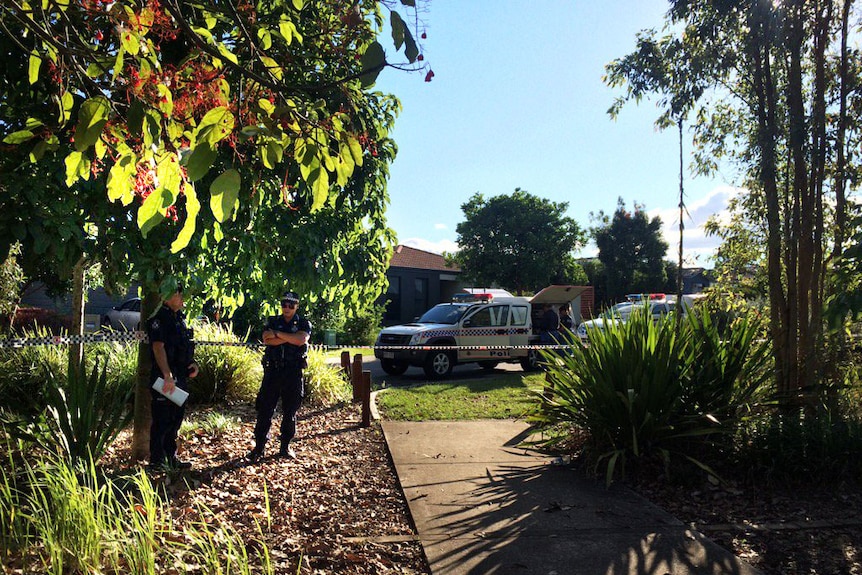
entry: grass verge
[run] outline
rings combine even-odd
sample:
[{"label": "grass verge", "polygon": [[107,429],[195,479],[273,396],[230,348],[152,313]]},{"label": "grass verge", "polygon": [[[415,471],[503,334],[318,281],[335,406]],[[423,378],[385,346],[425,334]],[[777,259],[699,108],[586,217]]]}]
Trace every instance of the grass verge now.
[{"label": "grass verge", "polygon": [[479,380],[458,380],[426,384],[402,388],[390,388],[377,396],[377,405],[382,417],[386,419],[407,421],[493,419],[524,418],[535,410],[539,405],[533,393],[541,390],[544,385],[544,374],[507,373]]}]

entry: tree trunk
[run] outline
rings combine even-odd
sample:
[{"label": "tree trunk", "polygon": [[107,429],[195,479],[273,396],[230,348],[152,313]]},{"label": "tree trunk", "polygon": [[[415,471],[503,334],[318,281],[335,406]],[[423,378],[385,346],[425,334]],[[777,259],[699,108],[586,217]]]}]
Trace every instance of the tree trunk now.
[{"label": "tree trunk", "polygon": [[848,52],[849,16],[852,0],[844,0],[841,23],[841,42],[839,72],[840,93],[839,98],[839,116],[837,120],[836,149],[836,166],[834,180],[834,186],[836,198],[836,207],[834,243],[831,259],[837,264],[843,252],[843,247],[846,230],[846,221],[847,217],[845,188],[846,176],[845,172],[846,168],[845,143],[848,123],[847,103],[850,87]]},{"label": "tree trunk", "polygon": [[776,144],[778,132],[776,116],[777,97],[770,70],[770,39],[772,32],[769,26],[770,15],[754,9],[749,20],[751,30],[748,47],[753,69],[754,88],[756,97],[757,145],[760,150],[759,180],[764,194],[767,211],[767,271],[770,306],[770,330],[773,341],[773,354],[778,392],[786,391],[789,370],[788,353],[788,329],[787,304],[782,281],[782,232],[779,196],[777,181]]},{"label": "tree trunk", "polygon": [[675,314],[675,322],[677,331],[681,325],[683,298],[683,270],[684,214],[685,209],[684,196],[684,166],[683,143],[683,121],[681,117],[678,121],[679,141],[679,244],[678,257],[677,284],[677,301],[678,313]]},{"label": "tree trunk", "polygon": [[[72,304],[72,323],[70,335],[75,336],[83,336],[84,330],[85,286],[85,257],[81,256],[73,269]],[[83,361],[83,343],[74,343],[69,346],[68,367],[68,373],[77,373]]]},{"label": "tree trunk", "polygon": [[[138,361],[135,394],[131,456],[132,460],[136,462],[148,459],[151,417],[151,401],[150,378],[152,363],[150,352],[150,344],[141,342],[138,346]],[[148,292],[143,294],[141,306],[141,324],[138,329],[145,331],[146,322],[158,309],[161,304],[161,298],[158,292]]]}]

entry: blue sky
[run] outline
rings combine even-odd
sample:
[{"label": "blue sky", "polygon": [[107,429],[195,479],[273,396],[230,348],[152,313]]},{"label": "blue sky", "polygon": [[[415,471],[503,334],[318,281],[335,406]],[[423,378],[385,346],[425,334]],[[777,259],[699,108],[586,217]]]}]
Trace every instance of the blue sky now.
[{"label": "blue sky", "polygon": [[[630,103],[615,122],[606,113],[619,91],[603,85],[604,65],[633,51],[638,30],[662,27],[668,2],[656,0],[547,0],[537,3],[509,0],[431,0],[419,16],[428,37],[423,41],[424,57],[436,75],[430,83],[424,82],[424,73],[410,74],[391,69],[382,71],[375,88],[397,95],[403,106],[393,136],[400,150],[391,169],[389,223],[402,243],[435,252],[455,250],[456,227],[463,219],[462,204],[477,191],[488,197],[512,193],[517,186],[539,197],[569,204],[568,215],[585,228],[590,225],[590,212],[613,212],[620,196],[630,208],[636,200],[652,215],[660,215],[665,225],[669,259],[675,259],[678,246],[678,142],[676,130],[658,132],[652,124],[660,112],[654,102]],[[686,169],[686,200],[691,217],[685,219],[687,265],[712,266],[707,258],[717,241],[704,237],[698,228],[710,214],[721,211],[734,190],[723,178],[693,178]],[[388,58],[396,60],[393,47],[386,42]],[[595,250],[588,246],[580,255],[591,255]]]}]

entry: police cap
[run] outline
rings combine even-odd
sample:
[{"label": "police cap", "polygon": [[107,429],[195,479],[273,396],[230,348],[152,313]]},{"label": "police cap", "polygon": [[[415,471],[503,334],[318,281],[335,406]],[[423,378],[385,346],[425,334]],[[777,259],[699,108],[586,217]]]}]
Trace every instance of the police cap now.
[{"label": "police cap", "polygon": [[281,298],[281,303],[299,303],[300,299],[298,294],[293,291],[285,291]]}]

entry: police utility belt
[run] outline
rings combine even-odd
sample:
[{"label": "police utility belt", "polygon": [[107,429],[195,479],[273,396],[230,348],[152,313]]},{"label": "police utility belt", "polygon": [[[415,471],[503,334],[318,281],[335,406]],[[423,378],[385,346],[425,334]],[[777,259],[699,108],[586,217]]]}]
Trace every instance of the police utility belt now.
[{"label": "police utility belt", "polygon": [[308,367],[307,359],[301,356],[289,357],[278,357],[274,358],[265,356],[262,359],[262,365],[264,369],[272,369],[276,370],[285,369],[304,369]]}]

